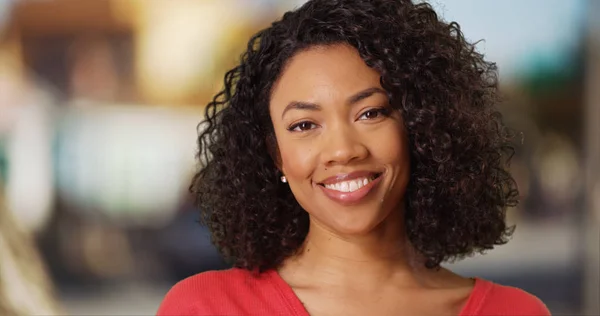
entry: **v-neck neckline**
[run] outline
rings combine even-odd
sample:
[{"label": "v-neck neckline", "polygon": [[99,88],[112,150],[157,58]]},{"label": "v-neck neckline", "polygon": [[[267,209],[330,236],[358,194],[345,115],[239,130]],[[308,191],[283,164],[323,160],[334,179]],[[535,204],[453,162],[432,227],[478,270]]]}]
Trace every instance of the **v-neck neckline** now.
[{"label": "v-neck neckline", "polygon": [[[274,270],[264,271],[272,281],[278,292],[281,296],[282,301],[287,307],[292,316],[310,316],[304,305],[288,283],[279,275],[278,271]],[[493,283],[480,278],[476,277],[474,279],[475,283],[465,303],[457,316],[476,315],[479,311],[492,284]]]}]

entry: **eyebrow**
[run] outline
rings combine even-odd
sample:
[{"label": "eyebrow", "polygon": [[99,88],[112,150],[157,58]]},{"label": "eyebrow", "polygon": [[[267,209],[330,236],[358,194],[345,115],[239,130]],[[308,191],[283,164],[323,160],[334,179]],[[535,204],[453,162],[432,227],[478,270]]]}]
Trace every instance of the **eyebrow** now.
[{"label": "eyebrow", "polygon": [[[383,94],[387,96],[388,95],[386,91],[380,88],[373,87],[361,91],[355,94],[348,98],[347,103],[351,105],[355,104],[375,94],[379,93]],[[321,106],[317,103],[297,101],[291,101],[282,112],[282,119],[288,111],[293,109],[300,110],[317,111],[321,110]]]}]

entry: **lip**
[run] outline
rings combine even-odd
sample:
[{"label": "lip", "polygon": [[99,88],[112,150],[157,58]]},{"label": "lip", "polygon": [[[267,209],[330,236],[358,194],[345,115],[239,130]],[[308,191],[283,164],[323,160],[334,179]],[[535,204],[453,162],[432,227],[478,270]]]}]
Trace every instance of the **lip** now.
[{"label": "lip", "polygon": [[342,192],[335,190],[329,189],[322,185],[316,185],[321,189],[325,196],[339,204],[346,205],[351,205],[359,203],[362,200],[378,185],[383,177],[383,173],[363,172],[360,176],[358,172],[342,176],[341,179],[339,176],[331,177],[335,180],[327,179],[328,183],[326,182],[322,182],[329,184],[363,177],[375,174],[380,174],[377,178],[370,182],[366,185],[353,192]]}]

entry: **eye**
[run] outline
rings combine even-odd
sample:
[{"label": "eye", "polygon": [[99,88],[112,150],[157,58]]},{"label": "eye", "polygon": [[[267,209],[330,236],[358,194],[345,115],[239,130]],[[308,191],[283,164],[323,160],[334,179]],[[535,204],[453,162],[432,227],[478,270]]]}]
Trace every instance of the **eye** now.
[{"label": "eye", "polygon": [[310,130],[316,128],[316,124],[313,123],[308,121],[304,121],[291,125],[288,129],[289,131],[294,132],[301,132]]},{"label": "eye", "polygon": [[390,113],[388,109],[384,108],[374,108],[366,111],[362,113],[358,120],[371,120],[383,117],[387,117]]}]

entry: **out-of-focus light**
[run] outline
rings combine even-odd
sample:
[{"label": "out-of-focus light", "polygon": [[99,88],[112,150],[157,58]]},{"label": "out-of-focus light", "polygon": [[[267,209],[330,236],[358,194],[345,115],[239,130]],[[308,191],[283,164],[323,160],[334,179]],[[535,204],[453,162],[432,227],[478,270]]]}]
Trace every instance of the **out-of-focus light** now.
[{"label": "out-of-focus light", "polygon": [[[227,42],[236,28],[242,25],[249,17],[244,14],[241,9],[237,10],[231,0],[209,1],[182,0],[178,1],[148,1],[145,6],[138,43],[137,76],[143,92],[149,99],[167,102],[167,100],[179,100],[198,93],[198,89],[212,86],[220,59],[224,53],[220,50],[229,48]],[[231,21],[235,23],[225,23]]]},{"label": "out-of-focus light", "polygon": [[548,195],[555,199],[565,201],[574,197],[581,187],[580,181],[581,171],[575,147],[569,140],[564,137],[557,134],[548,134],[542,140],[542,144],[536,151],[533,158],[540,177],[540,181],[542,188]]},{"label": "out-of-focus light", "polygon": [[7,179],[6,193],[9,209],[24,228],[30,231],[39,231],[47,222],[51,214],[54,195],[54,177],[52,167],[52,150],[53,124],[52,109],[50,105],[51,96],[43,91],[31,89],[18,105],[14,124],[8,136],[7,152],[9,165]]},{"label": "out-of-focus light", "polygon": [[78,210],[85,215],[98,212],[118,224],[138,226],[159,226],[171,219],[187,189],[195,164],[194,160],[197,123],[202,119],[197,109],[169,108],[133,108],[129,106],[96,106],[73,109],[64,118],[58,149],[58,188],[62,196],[66,197],[72,205],[79,206]]}]

